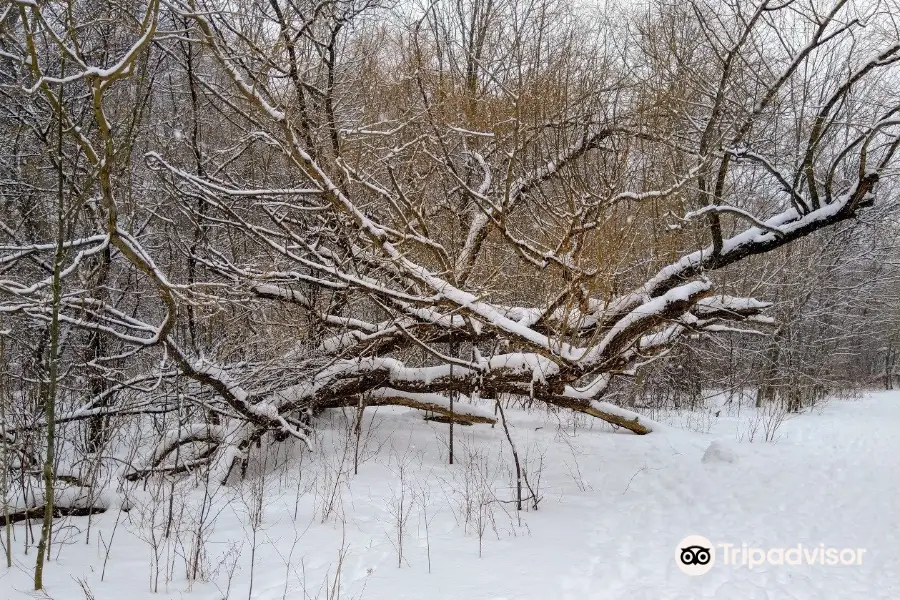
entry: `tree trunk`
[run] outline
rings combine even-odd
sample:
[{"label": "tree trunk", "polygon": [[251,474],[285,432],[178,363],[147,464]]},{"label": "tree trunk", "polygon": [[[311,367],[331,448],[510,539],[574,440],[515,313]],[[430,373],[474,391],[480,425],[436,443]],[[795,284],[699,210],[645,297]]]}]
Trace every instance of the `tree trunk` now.
[{"label": "tree trunk", "polygon": [[44,496],[44,517],[37,552],[34,577],[34,590],[43,590],[43,566],[49,551],[52,530],[55,470],[54,465],[55,451],[56,396],[57,386],[59,343],[59,317],[61,297],[61,269],[65,251],[65,241],[66,237],[65,224],[63,159],[62,154],[62,120],[59,118],[57,154],[59,174],[58,180],[57,213],[57,238],[53,264],[52,289],[52,304],[50,326],[50,345],[47,362],[46,377],[40,388],[40,400],[44,408],[46,427],[46,449],[43,466]]}]

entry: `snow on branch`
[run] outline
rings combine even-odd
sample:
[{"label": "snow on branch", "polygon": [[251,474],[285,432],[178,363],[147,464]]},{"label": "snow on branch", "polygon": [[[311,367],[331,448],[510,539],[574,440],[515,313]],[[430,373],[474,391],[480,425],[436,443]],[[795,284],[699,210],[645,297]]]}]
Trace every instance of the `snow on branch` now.
[{"label": "snow on branch", "polygon": [[469,399],[465,395],[460,395],[460,401],[454,401],[451,409],[450,400],[444,395],[432,393],[425,393],[407,392],[390,388],[377,388],[366,393],[364,405],[399,405],[439,414],[454,420],[473,423],[495,424],[496,418],[489,412],[468,403]]}]

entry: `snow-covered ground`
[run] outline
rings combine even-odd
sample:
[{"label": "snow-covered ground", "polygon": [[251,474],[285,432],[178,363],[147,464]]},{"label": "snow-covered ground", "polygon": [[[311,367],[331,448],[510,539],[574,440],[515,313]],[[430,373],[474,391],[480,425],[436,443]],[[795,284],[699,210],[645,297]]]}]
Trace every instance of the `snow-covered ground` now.
[{"label": "snow-covered ground", "polygon": [[[251,479],[205,497],[201,488],[175,490],[173,523],[166,522],[169,506],[138,486],[129,495],[135,507],[127,514],[114,509],[92,519],[89,543],[86,517],[61,521],[45,578],[47,594],[56,600],[84,599],[83,583],[97,600],[180,598],[201,600],[321,598],[499,600],[570,598],[649,600],[712,598],[726,600],[851,600],[900,598],[900,392],[869,393],[860,401],[832,401],[824,409],[791,417],[775,432],[776,442],[763,442],[765,426],[752,409],[662,415],[672,427],[644,436],[614,432],[602,424],[539,412],[507,411],[512,435],[531,483],[542,497],[538,511],[515,512],[511,456],[501,427],[456,427],[456,465],[446,466],[447,424],[424,422],[416,411],[379,409],[363,432],[358,473],[353,475],[353,444],[344,448],[341,414],[333,415],[314,455],[285,452],[284,445],[255,464]],[[865,548],[861,565],[722,565],[721,551],[711,572],[694,578],[681,573],[674,560],[677,542],[694,533],[714,542],[757,547]],[[0,569],[0,599],[29,598],[34,549],[24,556],[25,525],[15,526],[15,566]],[[195,533],[201,520],[203,581],[188,582],[184,566],[197,551]]]}]

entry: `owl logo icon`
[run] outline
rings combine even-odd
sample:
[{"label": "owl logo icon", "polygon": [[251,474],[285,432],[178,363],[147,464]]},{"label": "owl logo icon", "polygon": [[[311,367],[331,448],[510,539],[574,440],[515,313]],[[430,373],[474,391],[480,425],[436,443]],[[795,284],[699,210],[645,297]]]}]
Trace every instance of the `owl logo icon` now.
[{"label": "owl logo icon", "polygon": [[703,575],[711,569],[715,561],[715,549],[713,545],[707,538],[697,535],[691,535],[682,540],[676,547],[676,563],[681,571],[691,576]]}]

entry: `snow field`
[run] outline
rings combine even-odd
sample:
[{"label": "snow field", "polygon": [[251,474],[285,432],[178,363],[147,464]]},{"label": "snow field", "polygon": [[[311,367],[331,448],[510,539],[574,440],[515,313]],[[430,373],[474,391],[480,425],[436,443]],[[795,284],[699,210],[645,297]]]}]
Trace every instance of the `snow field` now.
[{"label": "snow field", "polygon": [[[368,411],[359,446],[358,473],[354,475],[354,437],[347,437],[348,420],[336,410],[323,420],[315,454],[302,450],[299,442],[267,445],[254,453],[247,480],[218,488],[181,484],[131,485],[124,497],[133,508],[127,513],[114,509],[92,519],[74,518],[57,521],[51,564],[44,570],[48,597],[61,600],[86,598],[82,584],[99,600],[164,598],[273,600],[318,598],[519,600],[533,598],[779,600],[894,599],[900,597],[900,508],[900,392],[869,393],[861,401],[833,401],[820,411],[793,416],[776,428],[775,443],[748,440],[754,409],[721,407],[720,414],[668,414],[669,427],[644,436],[612,431],[607,425],[564,413],[507,409],[511,432],[530,483],[541,498],[538,510],[516,511],[512,457],[501,426],[455,427],[455,465],[447,465],[447,424],[422,421],[421,413],[392,407]],[[736,546],[866,548],[862,565],[761,565],[752,569],[718,563],[705,575],[690,578],[679,570],[674,559],[677,542],[691,533]],[[0,598],[30,598],[34,548],[23,554],[27,525],[15,525],[14,568],[0,568]],[[186,576],[198,564],[195,581]]]}]

